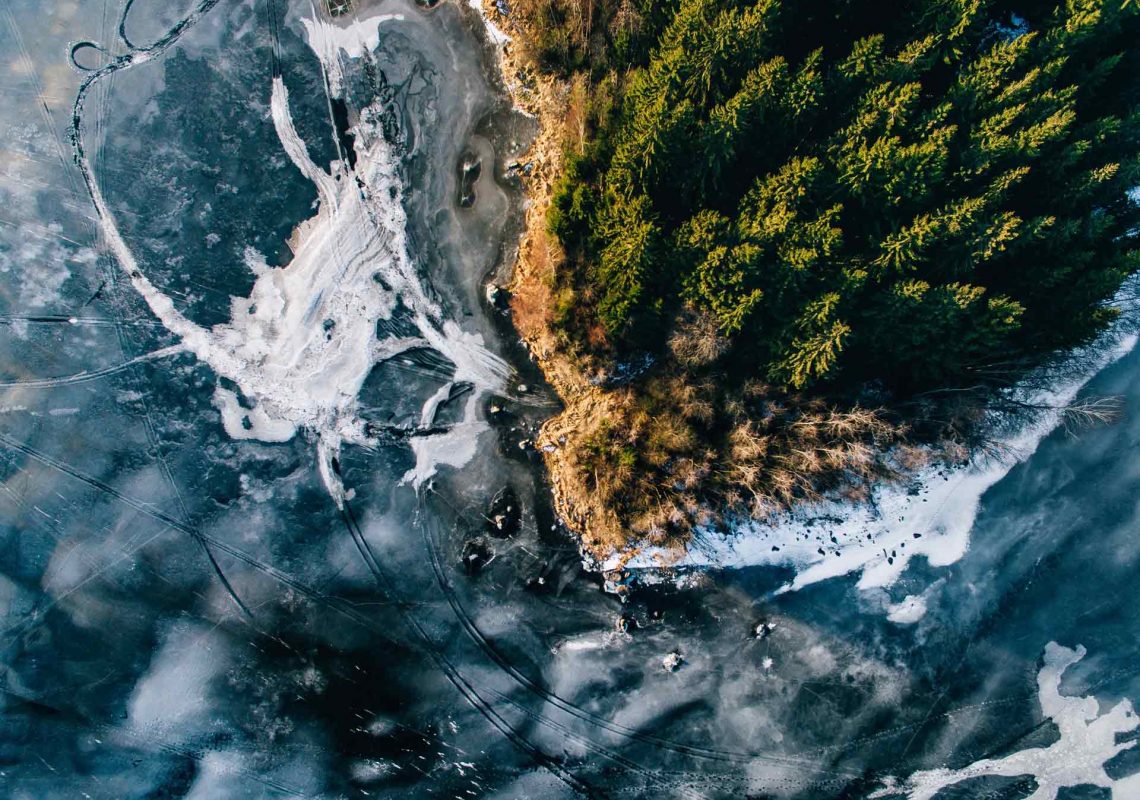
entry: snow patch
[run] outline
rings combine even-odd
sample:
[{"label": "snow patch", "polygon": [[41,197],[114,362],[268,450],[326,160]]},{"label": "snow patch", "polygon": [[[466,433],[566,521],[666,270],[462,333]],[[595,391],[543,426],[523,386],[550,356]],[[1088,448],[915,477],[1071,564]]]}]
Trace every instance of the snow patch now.
[{"label": "snow patch", "polygon": [[330,21],[315,17],[302,19],[308,44],[321,61],[325,68],[330,90],[333,94],[340,94],[343,88],[343,66],[340,55],[342,51],[349,59],[359,58],[375,50],[380,42],[380,24],[390,21],[404,21],[404,15],[398,14],[378,14],[360,19]]},{"label": "snow patch", "polygon": [[886,781],[884,787],[871,794],[869,798],[885,798],[905,794],[909,800],[932,800],[943,789],[967,780],[987,776],[1033,776],[1037,789],[1027,800],[1055,800],[1062,788],[1086,785],[1112,789],[1114,799],[1136,797],[1131,791],[1140,786],[1140,774],[1117,780],[1110,779],[1103,765],[1121,752],[1135,746],[1138,740],[1118,741],[1120,735],[1135,731],[1140,725],[1140,720],[1128,699],[1123,699],[1106,713],[1100,714],[1098,700],[1094,696],[1072,697],[1060,695],[1060,684],[1065,670],[1085,657],[1086,649],[1079,644],[1075,650],[1050,642],[1045,648],[1043,665],[1038,674],[1037,682],[1042,713],[1056,725],[1060,737],[1053,745],[1018,751],[999,759],[983,759],[957,770],[942,768],[914,773],[901,785],[893,779]]},{"label": "snow patch", "polygon": [[[1048,390],[1031,389],[1029,380],[1014,390],[1014,398],[1034,407],[1050,408],[1006,438],[1002,456],[960,467],[941,467],[922,470],[907,486],[891,485],[876,487],[869,502],[857,504],[830,501],[808,505],[779,516],[774,522],[745,521],[729,533],[699,529],[684,554],[647,546],[623,564],[623,553],[616,553],[599,566],[604,571],[624,570],[645,582],[662,581],[661,568],[735,568],[751,566],[791,566],[797,573],[779,592],[793,591],[830,578],[859,573],[858,589],[866,590],[889,587],[899,578],[912,558],[923,555],[934,568],[955,563],[966,553],[980,501],[986,491],[1034,453],[1043,439],[1062,422],[1062,408],[1074,400],[1084,385],[1097,373],[1132,350],[1138,337],[1128,332],[1124,320],[1089,347],[1078,349],[1065,358],[1060,374],[1076,376]],[[904,607],[892,607],[898,620],[917,621],[921,616],[918,600],[913,600]],[[1131,280],[1120,292],[1121,299],[1135,292],[1137,280]]]},{"label": "snow patch", "polygon": [[926,598],[922,595],[909,595],[898,603],[892,604],[887,608],[887,619],[897,624],[915,624],[924,617],[927,609]]},{"label": "snow patch", "polygon": [[[353,131],[356,166],[337,160],[326,170],[313,163],[291,120],[288,93],[280,77],[272,79],[271,116],[283,148],[297,169],[316,186],[320,200],[317,215],[299,225],[292,240],[293,260],[283,268],[270,268],[260,254],[246,250],[243,264],[257,275],[249,297],[231,297],[231,321],[205,329],[182,315],[169,297],[148,280],[123,238],[94,178],[91,189],[105,240],[154,314],[186,349],[241,391],[218,386],[213,397],[229,437],[283,443],[302,428],[316,438],[320,475],[338,507],[347,497],[335,465],[342,443],[374,444],[357,413],[359,391],[373,366],[412,347],[430,346],[456,365],[454,379],[474,386],[462,423],[444,433],[413,439],[416,467],[405,477],[417,487],[441,465],[461,466],[474,455],[477,436],[488,426],[477,419],[479,395],[504,388],[510,368],[485,348],[480,336],[463,331],[430,296],[409,256],[398,157],[382,132],[382,107],[364,107]],[[378,46],[379,24],[393,15],[378,15],[341,27],[315,19],[304,21],[310,45],[321,60],[335,90],[343,67],[341,52],[353,59]],[[377,340],[376,321],[389,318],[399,301],[409,310],[420,336]]]},{"label": "snow patch", "polygon": [[[476,453],[478,436],[489,429],[489,425],[478,417],[478,394],[472,394],[466,401],[463,420],[450,427],[448,431],[439,434],[412,438],[410,443],[415,459],[415,466],[406,472],[400,481],[404,484],[410,483],[417,489],[437,472],[439,466],[462,466],[472,459]],[[433,402],[429,397],[428,404]]]},{"label": "snow patch", "polygon": [[176,741],[193,737],[197,730],[208,727],[212,710],[210,699],[212,687],[229,666],[229,658],[223,635],[216,628],[195,622],[179,621],[169,628],[147,671],[137,683],[127,705],[127,724],[131,730],[176,736]]},{"label": "snow patch", "polygon": [[482,20],[490,40],[496,47],[502,47],[510,41],[510,37],[492,21],[483,6],[482,0],[468,0],[468,5],[475,10]]}]

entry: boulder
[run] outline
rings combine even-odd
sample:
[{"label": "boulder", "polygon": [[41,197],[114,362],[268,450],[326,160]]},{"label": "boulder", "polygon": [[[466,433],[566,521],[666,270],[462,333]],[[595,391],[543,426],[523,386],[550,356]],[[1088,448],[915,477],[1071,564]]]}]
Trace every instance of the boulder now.
[{"label": "boulder", "polygon": [[517,534],[521,526],[521,506],[517,495],[509,485],[499,490],[492,499],[485,515],[487,522],[487,532],[497,538],[510,538]]}]

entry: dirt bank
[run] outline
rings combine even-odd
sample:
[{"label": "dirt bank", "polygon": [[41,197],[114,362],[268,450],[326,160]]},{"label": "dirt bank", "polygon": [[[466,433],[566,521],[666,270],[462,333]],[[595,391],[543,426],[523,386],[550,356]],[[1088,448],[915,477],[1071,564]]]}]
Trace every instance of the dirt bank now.
[{"label": "dirt bank", "polygon": [[[621,400],[591,384],[587,376],[560,346],[553,331],[553,276],[564,258],[558,241],[546,231],[546,214],[561,166],[570,91],[569,83],[537,73],[519,58],[511,38],[499,46],[504,83],[516,106],[537,119],[540,131],[530,150],[521,157],[517,169],[527,195],[524,228],[509,288],[511,317],[518,334],[545,377],[565,405],[563,411],[545,421],[535,441],[548,472],[556,512],[566,526],[579,536],[584,553],[600,561],[617,552],[636,552],[630,549],[630,536],[611,509],[594,498],[577,454],[582,443],[590,440],[611,413],[611,406]],[[484,18],[511,37],[519,36],[510,18],[500,13],[493,1],[483,0]]]}]

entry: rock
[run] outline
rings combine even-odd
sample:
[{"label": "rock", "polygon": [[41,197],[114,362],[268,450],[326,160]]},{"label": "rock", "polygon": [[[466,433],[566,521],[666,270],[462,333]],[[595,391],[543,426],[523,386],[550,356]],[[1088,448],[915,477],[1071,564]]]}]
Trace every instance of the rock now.
[{"label": "rock", "polygon": [[628,614],[622,614],[615,620],[615,630],[620,633],[629,634],[638,627],[635,617]]},{"label": "rock", "polygon": [[669,672],[677,672],[684,663],[684,658],[679,652],[673,651],[666,655],[662,661],[662,665],[665,670]]},{"label": "rock", "polygon": [[524,585],[527,590],[538,593],[548,593],[551,589],[551,583],[547,581],[547,576],[551,574],[551,567],[548,563],[544,562],[537,567],[537,574],[533,575],[526,580]]},{"label": "rock", "polygon": [[520,394],[524,394],[528,392],[529,388],[526,384],[520,384],[517,386],[517,390]]},{"label": "rock", "polygon": [[489,283],[485,288],[485,297],[488,304],[498,311],[505,312],[509,309],[509,294],[506,289],[493,283]]},{"label": "rock", "polygon": [[533,172],[535,164],[531,161],[523,163],[514,161],[506,167],[506,176],[509,178],[519,178],[524,176],[528,176]]},{"label": "rock", "polygon": [[517,495],[510,486],[505,486],[492,498],[485,516],[488,521],[487,529],[489,534],[498,538],[510,538],[517,534],[521,526],[521,506]]},{"label": "rock", "polygon": [[473,153],[465,153],[460,160],[458,166],[459,187],[458,196],[458,202],[461,208],[469,208],[474,205],[476,199],[475,186],[479,179],[482,165],[477,155]]},{"label": "rock", "polygon": [[494,558],[493,552],[488,542],[481,537],[476,537],[465,541],[462,552],[462,564],[465,571],[470,575],[475,575],[488,565]]}]

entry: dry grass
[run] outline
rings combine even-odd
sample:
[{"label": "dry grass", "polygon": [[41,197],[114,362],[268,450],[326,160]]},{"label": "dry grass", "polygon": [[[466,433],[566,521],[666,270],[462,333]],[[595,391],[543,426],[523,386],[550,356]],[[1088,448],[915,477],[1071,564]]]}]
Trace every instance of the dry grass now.
[{"label": "dry grass", "polygon": [[696,526],[715,524],[726,514],[763,518],[803,501],[829,496],[865,498],[872,484],[904,473],[903,465],[917,466],[919,450],[905,445],[905,430],[879,411],[861,408],[830,408],[818,401],[785,396],[757,382],[728,388],[708,379],[697,379],[675,364],[663,366],[633,386],[570,400],[568,411],[546,427],[543,441],[558,447],[549,457],[562,505],[586,534],[586,545],[598,556],[624,551],[638,541],[682,545]]},{"label": "dry grass", "polygon": [[524,338],[533,339],[550,329],[554,319],[554,299],[551,292],[549,278],[554,272],[561,260],[561,251],[556,240],[543,227],[530,233],[519,258],[525,258],[532,272],[527,280],[515,280],[510,305],[515,326]]},{"label": "dry grass", "polygon": [[568,74],[574,70],[603,61],[608,55],[608,38],[623,32],[628,34],[638,29],[642,21],[631,0],[512,0],[510,22],[517,35],[521,57],[528,66],[555,74]]},{"label": "dry grass", "polygon": [[[828,495],[862,497],[872,483],[900,472],[917,452],[905,445],[905,432],[879,411],[855,407],[843,409],[779,393],[757,380],[735,385],[712,373],[727,347],[709,319],[687,312],[678,317],[664,360],[633,385],[605,391],[586,379],[598,366],[559,331],[561,277],[566,255],[546,226],[546,214],[563,153],[581,146],[599,102],[581,78],[560,79],[534,69],[535,52],[508,50],[503,61],[517,101],[539,116],[541,132],[528,158],[536,165],[526,184],[529,201],[525,233],[511,288],[511,310],[516,328],[566,406],[563,412],[547,421],[536,441],[543,450],[558,516],[581,535],[584,546],[600,559],[615,553],[633,554],[641,541],[657,545],[683,544],[695,526],[715,524],[726,513],[765,517],[804,500]],[[610,26],[637,23],[625,16],[633,7],[623,1],[607,11]],[[518,29],[519,20],[540,18],[514,14],[498,23],[514,29],[514,42],[528,42],[527,31]],[[534,1],[535,8],[591,12],[584,4]]]},{"label": "dry grass", "polygon": [[690,314],[683,317],[668,340],[668,345],[672,356],[683,366],[691,369],[706,366],[714,362],[724,354],[729,342],[721,335],[715,318],[708,314]]}]

